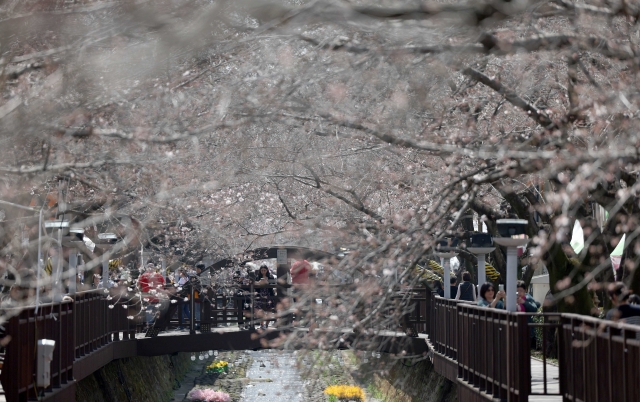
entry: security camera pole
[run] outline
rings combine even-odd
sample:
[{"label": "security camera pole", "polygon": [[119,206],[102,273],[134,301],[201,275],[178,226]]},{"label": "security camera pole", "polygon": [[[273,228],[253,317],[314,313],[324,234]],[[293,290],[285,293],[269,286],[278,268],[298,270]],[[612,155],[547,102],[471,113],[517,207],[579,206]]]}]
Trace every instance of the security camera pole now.
[{"label": "security camera pole", "polygon": [[486,281],[485,255],[495,251],[495,247],[493,244],[493,240],[489,234],[485,233],[472,233],[470,239],[470,246],[466,248],[470,252],[476,255],[477,259],[478,271],[477,273],[478,287],[481,287]]},{"label": "security camera pole", "polygon": [[99,245],[104,251],[102,258],[102,275],[101,279],[102,287],[105,289],[109,288],[109,264],[108,251],[116,244],[118,239],[116,234],[112,233],[100,233],[97,238],[101,240]]},{"label": "security camera pole", "polygon": [[444,272],[444,297],[447,299],[451,299],[450,282],[450,259],[458,255],[455,251],[458,245],[458,239],[454,237],[446,237],[438,242],[433,254],[440,257]]},{"label": "security camera pole", "polygon": [[494,242],[499,245],[503,246],[507,248],[507,262],[506,285],[506,310],[512,312],[517,311],[517,292],[516,288],[517,278],[517,250],[519,246],[526,245],[529,240],[525,238],[517,237],[525,234],[525,227],[528,221],[520,219],[502,219],[496,221],[499,234],[503,237],[498,237],[494,238]]}]

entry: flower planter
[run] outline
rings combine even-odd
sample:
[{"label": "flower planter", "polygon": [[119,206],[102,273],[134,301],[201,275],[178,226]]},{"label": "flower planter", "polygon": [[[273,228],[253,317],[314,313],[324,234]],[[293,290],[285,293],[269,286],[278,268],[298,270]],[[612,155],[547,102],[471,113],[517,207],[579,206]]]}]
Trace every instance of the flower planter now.
[{"label": "flower planter", "polygon": [[208,388],[204,388],[202,389],[195,389],[189,392],[187,399],[192,402],[231,402],[231,397],[226,393]]},{"label": "flower planter", "polygon": [[206,367],[206,373],[209,374],[215,374],[228,373],[229,366],[227,361],[214,361],[212,364]]},{"label": "flower planter", "polygon": [[365,402],[365,397],[364,390],[361,388],[356,386],[342,385],[333,385],[335,386],[330,386],[325,389],[324,393],[328,395],[337,398],[341,402]]}]

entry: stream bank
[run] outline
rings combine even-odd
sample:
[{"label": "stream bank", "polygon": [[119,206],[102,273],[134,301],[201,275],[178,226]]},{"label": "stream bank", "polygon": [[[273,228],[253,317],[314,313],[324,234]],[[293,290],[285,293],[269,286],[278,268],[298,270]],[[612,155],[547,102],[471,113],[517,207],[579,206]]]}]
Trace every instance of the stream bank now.
[{"label": "stream bank", "polygon": [[113,361],[77,383],[76,388],[76,402],[168,402],[173,400],[174,389],[179,388],[185,375],[189,371],[193,364],[188,353],[178,353],[180,354],[151,357],[137,357],[121,359]]}]

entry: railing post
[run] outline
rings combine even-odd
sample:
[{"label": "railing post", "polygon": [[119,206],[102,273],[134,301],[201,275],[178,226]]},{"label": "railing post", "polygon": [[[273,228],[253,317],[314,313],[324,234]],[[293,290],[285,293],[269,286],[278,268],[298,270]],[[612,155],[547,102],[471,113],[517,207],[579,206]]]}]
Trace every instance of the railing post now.
[{"label": "railing post", "polygon": [[192,283],[190,278],[190,286],[190,302],[189,300],[190,306],[190,334],[194,334],[196,333],[195,326],[195,286],[193,282]]},{"label": "railing post", "polygon": [[201,309],[201,322],[200,324],[201,332],[211,332],[212,309],[211,304],[211,299],[212,298],[208,297],[210,290],[207,290],[207,293],[203,296],[201,292],[201,301],[200,305]]},{"label": "railing post", "polygon": [[253,281],[250,286],[250,299],[251,303],[250,310],[251,311],[250,318],[251,318],[250,325],[250,329],[255,330],[254,314],[255,294]]},{"label": "railing post", "polygon": [[[518,385],[519,401],[527,401],[528,397],[531,392],[531,368],[530,333],[528,322],[528,315],[519,313],[521,314],[515,314],[516,333],[517,337],[515,354],[512,358],[514,363],[518,373]],[[546,383],[546,378],[544,380]]]},{"label": "railing post", "polygon": [[234,296],[235,304],[235,305],[237,309],[237,317],[238,325],[241,329],[242,328],[244,327],[244,323],[245,301],[244,291],[241,290],[242,294],[240,297],[236,292]]},{"label": "railing post", "polygon": [[[564,329],[564,318],[561,316],[558,317],[559,326],[557,332],[557,348],[559,367],[559,392],[561,395],[563,401],[568,401],[567,397],[567,393],[568,389],[567,384],[568,377],[566,371],[568,367],[568,357],[565,349],[565,345],[566,341]],[[546,343],[542,348],[547,348]]]}]

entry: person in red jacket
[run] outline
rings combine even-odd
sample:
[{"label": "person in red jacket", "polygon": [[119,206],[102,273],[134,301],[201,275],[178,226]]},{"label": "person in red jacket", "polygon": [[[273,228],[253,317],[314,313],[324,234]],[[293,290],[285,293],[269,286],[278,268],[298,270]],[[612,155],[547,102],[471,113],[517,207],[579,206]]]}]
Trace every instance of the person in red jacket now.
[{"label": "person in red jacket", "polygon": [[295,285],[308,285],[310,281],[309,276],[311,272],[312,268],[311,264],[306,260],[296,261],[291,267],[290,274],[291,272],[292,283]]},{"label": "person in red jacket", "polygon": [[[310,286],[310,274],[312,270],[311,264],[305,260],[297,261],[293,263],[290,270],[291,279],[292,285],[293,283],[292,294],[294,303],[302,303],[300,307],[304,309],[310,305],[304,301],[304,296],[305,290]],[[301,320],[304,315],[302,312],[300,315],[296,314],[296,318],[294,319],[294,323]]]},{"label": "person in red jacket", "polygon": [[147,266],[146,272],[141,275],[138,280],[138,286],[142,293],[143,303],[146,313],[146,321],[148,325],[152,325],[161,309],[161,304],[166,301],[164,289],[165,281],[164,277],[154,269],[154,265],[150,262]]}]

